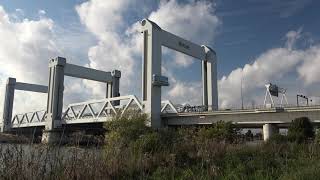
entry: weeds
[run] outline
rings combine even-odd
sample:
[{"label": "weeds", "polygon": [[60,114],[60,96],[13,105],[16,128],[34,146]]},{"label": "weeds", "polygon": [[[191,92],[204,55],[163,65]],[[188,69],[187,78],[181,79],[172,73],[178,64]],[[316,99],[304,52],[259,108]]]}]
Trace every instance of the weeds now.
[{"label": "weeds", "polygon": [[314,179],[320,176],[320,148],[319,141],[299,144],[288,141],[282,136],[274,137],[271,141],[253,146],[248,146],[240,142],[238,132],[232,124],[219,122],[210,127],[195,127],[174,129],[170,128],[155,130],[147,126],[146,127],[148,116],[139,113],[117,118],[105,124],[106,132],[104,146],[96,146],[88,148],[79,147],[80,141],[85,142],[94,137],[85,137],[80,133],[74,133],[74,146],[68,146],[56,147],[40,145],[32,145],[6,144],[0,146],[0,179]]}]

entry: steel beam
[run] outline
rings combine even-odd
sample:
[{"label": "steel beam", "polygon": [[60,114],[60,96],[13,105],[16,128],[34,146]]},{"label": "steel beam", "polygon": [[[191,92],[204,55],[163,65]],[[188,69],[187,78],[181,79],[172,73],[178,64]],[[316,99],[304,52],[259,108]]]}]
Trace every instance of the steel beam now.
[{"label": "steel beam", "polygon": [[20,82],[16,82],[15,89],[18,90],[27,91],[34,92],[43,93],[47,93],[48,91],[48,87],[46,86],[34,84],[24,83]]},{"label": "steel beam", "polygon": [[173,34],[164,30],[161,30],[160,37],[162,38],[160,38],[162,45],[169,48],[174,50],[185,54],[200,60],[204,60],[206,56],[206,54],[201,46],[184,39]]},{"label": "steel beam", "polygon": [[91,80],[99,82],[108,83],[108,82],[112,83],[112,77],[111,72],[107,72],[89,68],[71,64],[66,63],[64,70],[64,75],[67,76],[79,78],[84,79]]}]

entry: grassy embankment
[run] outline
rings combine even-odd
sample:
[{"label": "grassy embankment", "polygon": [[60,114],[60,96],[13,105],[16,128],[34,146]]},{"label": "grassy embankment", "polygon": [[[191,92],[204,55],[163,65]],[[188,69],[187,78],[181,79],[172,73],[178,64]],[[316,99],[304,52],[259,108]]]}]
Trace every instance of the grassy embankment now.
[{"label": "grassy embankment", "polygon": [[290,134],[290,138],[276,136],[270,142],[254,146],[247,146],[239,138],[238,132],[232,124],[220,122],[210,127],[167,129],[155,131],[145,126],[146,116],[134,113],[121,118],[117,118],[113,121],[106,123],[105,127],[108,131],[105,138],[105,145],[96,149],[64,148],[36,145],[26,149],[19,145],[1,146],[0,153],[0,179],[5,179],[9,177],[13,179],[316,179],[320,177],[320,146],[317,140],[305,141],[301,139],[297,141],[293,140],[294,135]]}]

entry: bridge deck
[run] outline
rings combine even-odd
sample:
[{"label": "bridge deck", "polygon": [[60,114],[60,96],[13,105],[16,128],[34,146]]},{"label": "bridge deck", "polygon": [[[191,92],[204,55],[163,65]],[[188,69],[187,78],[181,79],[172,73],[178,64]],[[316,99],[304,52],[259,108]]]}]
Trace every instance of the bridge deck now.
[{"label": "bridge deck", "polygon": [[292,120],[299,117],[307,117],[316,124],[320,123],[320,106],[315,106],[313,107],[297,107],[277,109],[266,109],[244,110],[229,110],[208,112],[190,113],[166,114],[162,115],[162,119],[164,120],[166,124],[170,126],[189,125],[197,125],[212,124],[219,121],[231,122],[236,124],[242,127],[262,127],[263,124],[272,123],[277,124],[280,126],[287,127]]},{"label": "bridge deck", "polygon": [[[284,127],[288,126],[291,121],[296,118],[306,116],[313,122],[316,124],[320,124],[320,106],[310,106],[306,107],[295,107],[283,108],[261,109],[233,110],[224,110],[208,112],[195,112],[177,113],[177,111],[173,111],[173,113],[167,113],[163,111],[162,118],[167,126],[190,125],[198,125],[211,124],[220,121],[232,122],[242,127],[260,127],[264,124],[269,123],[273,123]],[[73,112],[73,117],[64,117],[61,124],[85,124],[100,123],[108,121],[112,119],[111,115],[107,113],[101,113],[105,111],[100,110],[100,113],[92,111],[91,106],[92,102],[82,103],[74,104],[69,106],[70,112]],[[29,122],[18,121],[21,123],[13,123],[12,128],[41,127],[45,127],[44,117],[45,113],[40,115],[39,111],[32,113],[26,113],[22,119],[27,119]],[[83,106],[82,110],[75,114],[72,107],[82,105]],[[92,113],[87,114],[83,112],[86,108],[90,109]],[[131,103],[136,98],[132,96],[128,96],[127,99],[129,98]],[[115,110],[121,107],[114,106]],[[110,100],[107,101],[112,105]],[[114,100],[120,99],[118,98]]]}]

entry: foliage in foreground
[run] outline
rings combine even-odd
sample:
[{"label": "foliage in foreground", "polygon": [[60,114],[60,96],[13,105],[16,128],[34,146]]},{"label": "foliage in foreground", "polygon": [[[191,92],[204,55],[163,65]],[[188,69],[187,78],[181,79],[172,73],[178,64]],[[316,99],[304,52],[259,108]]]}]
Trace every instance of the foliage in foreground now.
[{"label": "foliage in foreground", "polygon": [[46,146],[31,146],[12,145],[0,147],[0,179],[312,179],[320,177],[320,145],[316,143],[304,143],[300,144],[287,141],[280,143],[272,141],[268,143],[253,145],[240,144],[238,140],[238,132],[232,124],[219,122],[211,127],[206,127],[153,130],[145,125],[148,117],[142,114],[131,114],[130,116],[118,117],[105,125],[108,132],[105,138],[106,143],[104,147],[95,149],[67,148],[58,148]]},{"label": "foliage in foreground", "polygon": [[306,141],[309,139],[313,139],[315,135],[313,128],[313,126],[309,118],[305,117],[301,117],[293,120],[288,130],[288,139],[291,141],[295,141],[299,143]]}]

